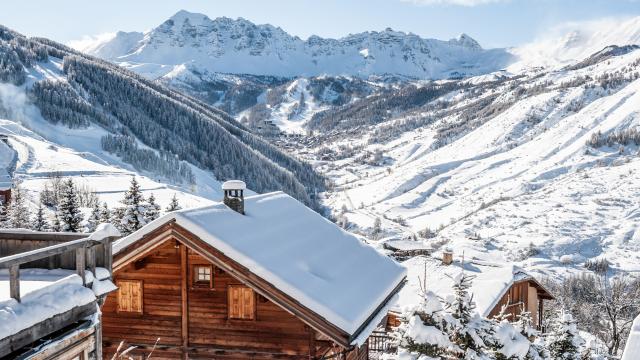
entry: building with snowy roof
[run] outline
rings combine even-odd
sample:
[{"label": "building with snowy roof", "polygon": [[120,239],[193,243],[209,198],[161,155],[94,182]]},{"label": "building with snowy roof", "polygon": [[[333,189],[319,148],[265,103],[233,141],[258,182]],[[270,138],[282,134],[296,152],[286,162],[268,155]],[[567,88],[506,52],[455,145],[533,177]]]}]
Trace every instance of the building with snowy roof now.
[{"label": "building with snowy roof", "polygon": [[11,176],[5,168],[0,167],[0,204],[5,205],[11,198],[11,190],[13,186],[13,181]]},{"label": "building with snowy roof", "polygon": [[313,359],[334,355],[339,357],[366,359],[367,353],[363,345],[372,331],[383,322],[395,295],[404,286],[405,269],[286,194],[277,192],[243,198],[244,184],[239,182],[223,183],[225,197],[223,202],[208,206],[169,213],[114,244],[114,279],[120,290],[108,298],[103,308],[105,355],[109,356],[123,338],[136,347],[135,354],[147,355],[159,337],[154,355],[161,348],[163,357],[199,357],[304,358]]},{"label": "building with snowy roof", "polygon": [[554,299],[551,293],[530,274],[521,268],[510,264],[498,264],[475,261],[468,261],[464,262],[460,259],[454,260],[451,252],[444,250],[441,258],[423,256],[415,257],[402,263],[408,270],[408,281],[406,286],[401,290],[397,299],[392,308],[396,312],[402,312],[405,308],[414,306],[420,302],[420,287],[423,280],[428,290],[444,298],[453,295],[453,289],[454,279],[462,272],[473,277],[472,284],[470,291],[476,306],[476,311],[482,316],[490,318],[499,314],[503,307],[506,315],[510,316],[512,321],[524,310],[530,312],[534,323],[538,328],[542,327],[544,308],[544,300],[550,300]]}]

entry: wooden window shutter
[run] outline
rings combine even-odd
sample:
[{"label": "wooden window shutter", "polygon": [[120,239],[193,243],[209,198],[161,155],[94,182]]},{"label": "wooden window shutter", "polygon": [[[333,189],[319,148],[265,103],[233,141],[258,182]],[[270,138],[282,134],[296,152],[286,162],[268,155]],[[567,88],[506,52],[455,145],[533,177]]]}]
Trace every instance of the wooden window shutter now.
[{"label": "wooden window shutter", "polygon": [[228,288],[228,316],[230,319],[255,320],[255,295],[252,289],[245,286],[237,285],[230,285]]},{"label": "wooden window shutter", "polygon": [[117,312],[129,312],[142,313],[143,298],[142,295],[143,292],[142,287],[142,281],[138,280],[117,280],[118,292],[118,305]]}]

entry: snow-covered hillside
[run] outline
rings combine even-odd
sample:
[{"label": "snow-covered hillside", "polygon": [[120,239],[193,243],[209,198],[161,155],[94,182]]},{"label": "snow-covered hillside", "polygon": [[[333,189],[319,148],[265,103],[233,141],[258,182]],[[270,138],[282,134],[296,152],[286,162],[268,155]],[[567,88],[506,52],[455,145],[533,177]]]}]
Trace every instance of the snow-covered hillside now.
[{"label": "snow-covered hillside", "polygon": [[[153,192],[161,205],[176,193],[183,206],[191,206],[222,198],[218,179],[242,177],[254,191],[265,191],[269,183],[273,185],[271,190],[285,190],[311,206],[314,185],[305,187],[294,178],[311,176],[320,188],[323,180],[310,166],[288,155],[254,135],[228,115],[205,104],[111,64],[82,54],[46,39],[29,39],[0,25],[0,133],[9,136],[8,145],[0,145],[2,163],[27,190],[37,192],[54,176],[77,178],[77,185],[86,187],[112,205],[120,199],[133,174],[137,174],[145,192]],[[253,177],[251,172],[264,174]]]},{"label": "snow-covered hillside", "polygon": [[314,35],[305,41],[271,25],[256,25],[242,18],[235,20],[223,17],[212,20],[205,15],[180,11],[159,26],[145,33],[132,33],[118,32],[112,38],[98,40],[94,43],[84,43],[81,50],[102,58],[113,61],[151,78],[176,76],[187,65],[192,66],[192,73],[197,74],[203,71],[242,74],[285,76],[348,75],[362,76],[390,74],[421,78],[445,78],[466,76],[491,72],[507,65],[513,56],[503,49],[484,50],[474,39],[464,34],[458,38],[447,41],[422,38],[416,35],[387,29],[380,32],[366,32],[352,35],[339,39],[325,39]]},{"label": "snow-covered hillside", "polygon": [[639,154],[640,50],[636,49],[587,66],[489,81],[484,77],[465,82],[473,86],[459,87],[425,105],[395,116],[376,125],[346,130],[316,140],[314,158],[337,185],[325,198],[340,222],[354,231],[373,237],[375,218],[381,219],[380,244],[389,239],[409,237],[436,249],[446,244],[459,256],[493,262],[514,262],[549,274],[579,267],[588,259],[605,256],[616,270],[640,272],[640,159]]}]

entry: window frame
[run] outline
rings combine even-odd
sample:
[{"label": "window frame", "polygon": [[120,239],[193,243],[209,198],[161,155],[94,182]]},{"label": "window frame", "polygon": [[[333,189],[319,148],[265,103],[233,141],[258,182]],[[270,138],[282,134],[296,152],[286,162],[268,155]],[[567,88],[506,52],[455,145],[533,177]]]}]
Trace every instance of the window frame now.
[{"label": "window frame", "polygon": [[[128,314],[140,316],[144,314],[144,287],[143,280],[135,279],[116,279],[116,286],[118,287],[117,296],[117,303],[116,310],[118,314]],[[140,311],[128,310],[123,310],[121,307],[121,303],[120,298],[121,300],[120,292],[121,288],[120,283],[137,283],[139,287],[139,297]]]},{"label": "window frame", "polygon": [[[191,268],[191,272],[190,281],[192,289],[207,289],[214,290],[214,269],[213,265],[209,264],[192,264]],[[199,276],[198,269],[201,268],[209,268],[209,281],[198,281],[198,274]]]},{"label": "window frame", "polygon": [[[227,286],[227,319],[233,321],[257,321],[257,293],[251,288],[245,285],[241,284],[231,284]],[[236,316],[232,316],[232,298],[231,300],[232,289],[245,289],[251,291],[253,307],[251,311],[251,318],[244,318]]]}]

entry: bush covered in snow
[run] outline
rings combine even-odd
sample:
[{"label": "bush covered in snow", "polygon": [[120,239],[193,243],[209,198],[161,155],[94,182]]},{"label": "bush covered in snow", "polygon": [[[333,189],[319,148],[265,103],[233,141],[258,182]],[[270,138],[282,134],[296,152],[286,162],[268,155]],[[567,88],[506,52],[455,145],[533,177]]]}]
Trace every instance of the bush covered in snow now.
[{"label": "bush covered in snow", "polygon": [[386,359],[414,360],[439,359],[484,359],[488,360],[499,359],[545,359],[543,345],[536,341],[530,341],[538,334],[531,326],[530,316],[525,315],[519,318],[517,323],[513,324],[504,319],[489,319],[481,317],[475,310],[472,294],[468,293],[473,278],[461,272],[454,280],[454,295],[446,299],[440,299],[433,292],[423,291],[421,303],[403,313],[403,321],[397,330],[392,334],[397,348],[397,354],[387,354]]}]

